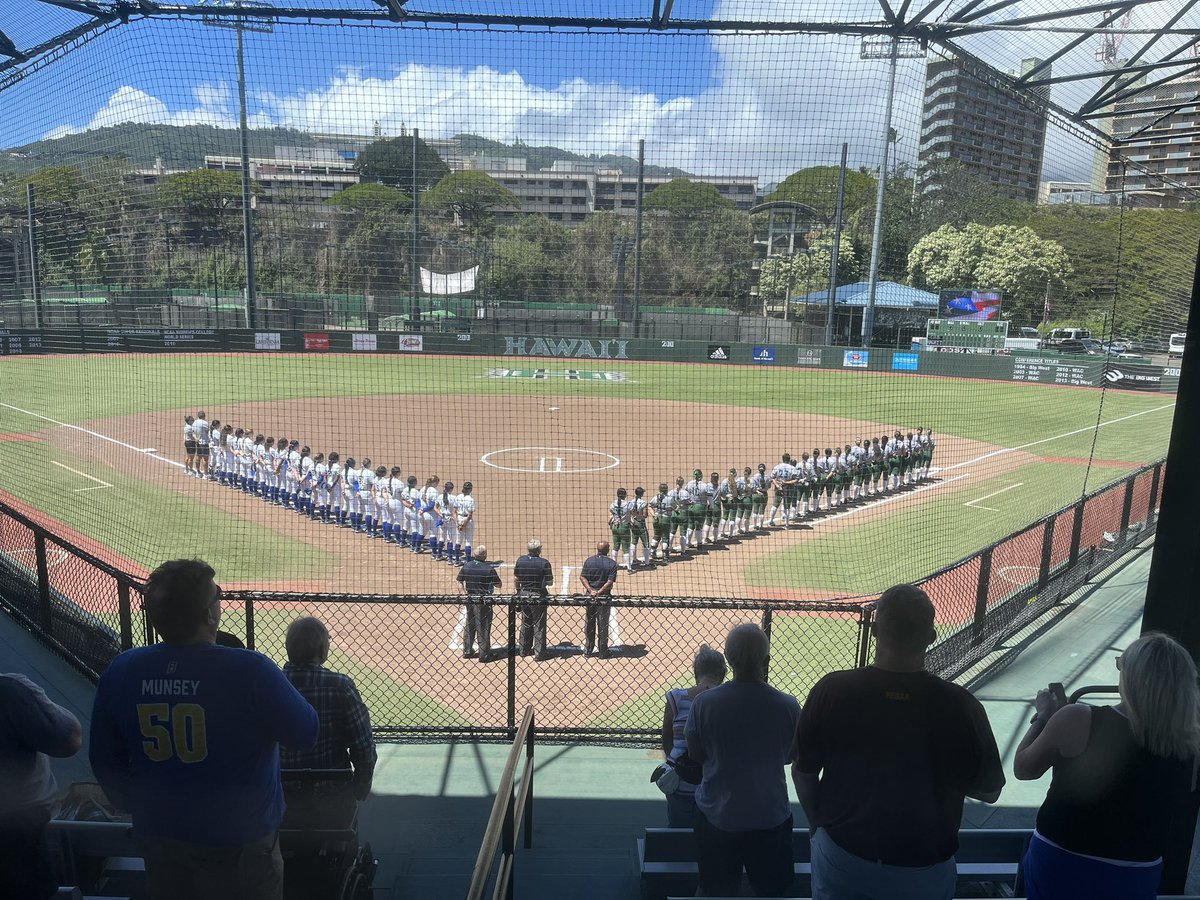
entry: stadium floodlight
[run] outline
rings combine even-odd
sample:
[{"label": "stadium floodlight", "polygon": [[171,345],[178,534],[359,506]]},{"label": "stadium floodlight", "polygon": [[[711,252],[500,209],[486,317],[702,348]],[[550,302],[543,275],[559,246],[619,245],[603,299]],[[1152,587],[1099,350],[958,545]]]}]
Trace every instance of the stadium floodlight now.
[{"label": "stadium floodlight", "polygon": [[890,149],[894,138],[892,124],[897,62],[898,58],[921,58],[925,56],[925,46],[915,39],[893,36],[868,35],[863,38],[860,50],[860,59],[889,59],[888,85],[884,113],[879,176],[877,180],[877,191],[868,284],[868,295],[861,328],[861,339],[864,347],[870,347],[873,330],[875,305],[881,256],[883,209]]}]

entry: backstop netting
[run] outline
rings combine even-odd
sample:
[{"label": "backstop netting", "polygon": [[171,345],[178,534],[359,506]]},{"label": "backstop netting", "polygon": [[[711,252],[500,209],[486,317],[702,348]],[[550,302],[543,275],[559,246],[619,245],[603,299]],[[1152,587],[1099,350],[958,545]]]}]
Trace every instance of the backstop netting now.
[{"label": "backstop netting", "polygon": [[[985,611],[1086,552],[1103,552],[1152,519],[1170,427],[1200,226],[1189,138],[1125,150],[1068,118],[1076,85],[1040,83],[1051,74],[1094,67],[1105,33],[1043,70],[1051,36],[1033,29],[967,36],[959,47],[867,35],[733,29],[521,28],[240,18],[226,11],[114,21],[56,52],[0,68],[0,502],[138,581],[165,558],[204,557],[225,588],[301,603],[294,595],[455,595],[459,563],[484,544],[510,591],[513,564],[535,537],[554,566],[551,594],[578,595],[582,562],[607,540],[619,565],[616,596],[762,603],[847,600],[847,614],[789,609],[842,635],[824,668],[855,663],[863,634],[860,599],[950,568],[930,584],[947,635]],[[1166,130],[1150,84],[1100,108],[1107,131]],[[454,615],[443,611],[386,622],[389,642],[433,641],[437,654],[457,654]],[[671,614],[638,613],[618,633],[651,656],[672,638]],[[32,572],[36,555],[25,525],[0,534],[8,567]],[[67,27],[52,11],[1,26],[18,40]],[[1132,474],[1102,512],[1074,513],[1079,498]],[[583,612],[563,616],[551,642],[580,649]],[[1028,527],[981,571],[953,564]],[[724,637],[692,626],[706,617],[688,606],[684,671],[695,643]],[[809,19],[850,21],[840,3],[812,4]],[[819,626],[804,625],[806,647],[820,660]],[[798,691],[824,670],[796,663]],[[369,643],[359,619],[348,654]]]}]

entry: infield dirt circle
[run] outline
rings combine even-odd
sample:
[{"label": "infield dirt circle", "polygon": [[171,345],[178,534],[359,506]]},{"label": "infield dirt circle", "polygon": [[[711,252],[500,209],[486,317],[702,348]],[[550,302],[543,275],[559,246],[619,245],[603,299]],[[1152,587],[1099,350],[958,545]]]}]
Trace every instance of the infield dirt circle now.
[{"label": "infield dirt circle", "polygon": [[[701,469],[705,476],[765,463],[769,472],[785,450],[797,454],[912,425],[709,404],[617,398],[465,396],[356,397],[246,403],[209,412],[222,422],[296,440],[318,452],[372,459],[372,466],[401,466],[402,477],[435,474],[460,486],[472,480],[477,504],[475,545],[487,545],[492,561],[511,565],[530,537],[539,537],[556,573],[557,589],[574,593],[580,564],[608,534],[608,509],[618,487],[645,486],[648,500],[660,484]],[[321,525],[241,493],[185,476],[180,468],[141,454],[113,448],[78,431],[55,429],[54,442],[81,456],[99,458],[135,476],[236,515],[247,522],[246,540],[252,542],[254,528],[271,529],[332,553],[336,561],[320,579],[300,582],[241,583],[230,587],[362,593],[446,594],[458,591],[453,567],[342,529]],[[936,479],[929,487],[797,527],[770,530],[688,558],[621,576],[618,593],[623,595],[806,598],[825,597],[819,573],[799,574],[794,588],[765,590],[747,585],[743,572],[758,559],[827,532],[928,501],[942,486]],[[87,427],[140,447],[171,448],[178,444],[183,411],[142,414],[90,423]],[[935,465],[943,468],[999,449],[981,442],[939,434]],[[1026,454],[1014,453],[1010,464],[1018,465]],[[564,567],[572,567],[564,586]]]}]

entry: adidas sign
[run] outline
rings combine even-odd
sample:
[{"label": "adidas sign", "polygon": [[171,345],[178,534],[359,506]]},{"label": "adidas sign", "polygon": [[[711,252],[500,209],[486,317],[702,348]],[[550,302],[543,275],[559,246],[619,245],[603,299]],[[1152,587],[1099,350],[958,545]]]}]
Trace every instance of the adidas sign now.
[{"label": "adidas sign", "polygon": [[711,348],[709,353],[708,358],[712,360],[729,360],[729,353],[728,348],[721,346],[716,346]]}]

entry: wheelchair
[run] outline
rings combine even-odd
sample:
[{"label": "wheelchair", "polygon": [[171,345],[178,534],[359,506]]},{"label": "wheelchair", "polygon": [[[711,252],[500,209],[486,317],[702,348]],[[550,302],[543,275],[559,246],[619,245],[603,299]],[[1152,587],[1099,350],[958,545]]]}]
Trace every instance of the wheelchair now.
[{"label": "wheelchair", "polygon": [[287,810],[279,831],[279,843],[284,862],[284,900],[374,900],[373,883],[378,863],[369,844],[359,845],[357,805],[352,788],[352,772],[347,769],[286,769],[281,771]]}]

